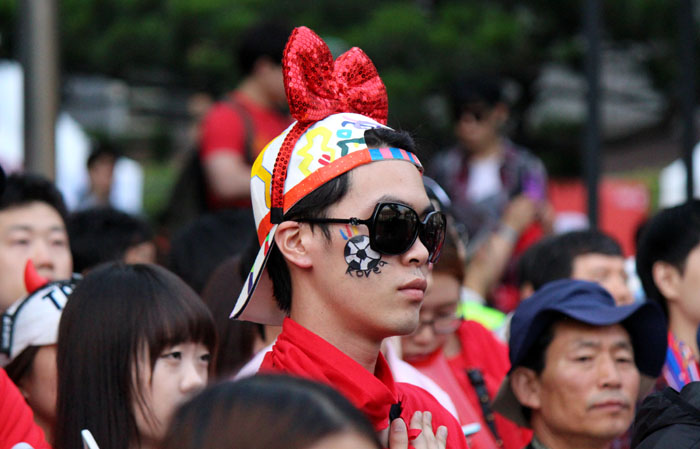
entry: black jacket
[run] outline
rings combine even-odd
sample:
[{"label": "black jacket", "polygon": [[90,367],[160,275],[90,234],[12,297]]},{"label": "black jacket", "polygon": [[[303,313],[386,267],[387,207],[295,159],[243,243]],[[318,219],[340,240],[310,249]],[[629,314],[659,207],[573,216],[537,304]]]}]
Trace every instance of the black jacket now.
[{"label": "black jacket", "polygon": [[650,394],[643,402],[637,413],[634,424],[632,443],[632,449],[688,449],[700,447],[700,382],[691,382],[682,389],[680,393],[669,387],[660,392]]}]

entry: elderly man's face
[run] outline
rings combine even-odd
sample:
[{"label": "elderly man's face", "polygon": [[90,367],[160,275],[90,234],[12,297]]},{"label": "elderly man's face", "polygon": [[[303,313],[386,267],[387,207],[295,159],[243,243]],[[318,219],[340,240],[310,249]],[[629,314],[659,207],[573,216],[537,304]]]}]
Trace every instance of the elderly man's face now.
[{"label": "elderly man's face", "polygon": [[533,410],[531,423],[536,434],[545,433],[562,437],[569,441],[592,440],[602,442],[612,440],[628,429],[634,417],[635,403],[639,388],[640,375],[634,361],[634,355],[629,335],[621,325],[595,327],[567,320],[555,324],[553,338],[546,352],[544,369],[540,375],[533,378],[527,405]]}]

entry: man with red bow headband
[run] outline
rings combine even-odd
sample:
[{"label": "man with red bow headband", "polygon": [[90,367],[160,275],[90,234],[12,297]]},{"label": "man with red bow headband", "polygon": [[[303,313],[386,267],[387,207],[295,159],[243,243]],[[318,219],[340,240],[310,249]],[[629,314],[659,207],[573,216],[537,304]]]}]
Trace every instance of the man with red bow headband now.
[{"label": "man with red bow headband", "polygon": [[[235,318],[267,324],[283,324],[283,330],[271,352],[264,359],[260,371],[281,371],[326,382],[337,388],[368,416],[386,444],[410,426],[408,437],[415,438],[414,445],[424,447],[426,438],[451,448],[496,449],[495,445],[484,430],[470,436],[470,447],[457,421],[428,392],[412,385],[395,382],[379,347],[388,336],[409,334],[417,327],[430,265],[438,259],[445,233],[445,216],[433,209],[421,181],[422,166],[414,154],[411,137],[386,127],[388,108],[385,88],[368,56],[355,47],[334,61],[325,43],[307,27],[295,28],[286,47],[283,62],[285,88],[291,112],[297,122],[268,144],[252,166],[251,195],[261,248],[231,315]],[[421,432],[421,428],[432,418],[432,432]]]}]

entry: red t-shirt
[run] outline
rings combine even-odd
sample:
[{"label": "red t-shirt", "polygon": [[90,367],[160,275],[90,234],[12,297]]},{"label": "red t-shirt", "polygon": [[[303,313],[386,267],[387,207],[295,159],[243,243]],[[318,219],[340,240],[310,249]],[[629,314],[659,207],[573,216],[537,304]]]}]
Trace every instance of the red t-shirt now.
[{"label": "red t-shirt", "polygon": [[[251,100],[240,92],[234,92],[229,95],[237,104],[247,112],[252,129],[247,130],[245,122],[240,113],[227,101],[222,101],[215,104],[203,119],[201,132],[200,155],[203,162],[216,153],[223,152],[241,155],[246,160],[250,157],[246,153],[247,132],[252,132],[253,136],[250,140],[253,160],[268,143],[288,127],[291,123],[290,117],[276,109],[262,107]],[[228,201],[209,192],[208,197],[209,206],[213,208],[236,207],[241,207],[241,201]],[[253,161],[247,161],[250,165]]]},{"label": "red t-shirt", "polygon": [[401,406],[401,416],[407,424],[415,411],[430,411],[433,416],[433,430],[444,424],[448,430],[447,449],[496,449],[493,444],[479,432],[470,438],[469,447],[459,424],[451,414],[439,404],[435,398],[426,391],[417,386],[401,383],[395,383],[387,362],[379,353],[374,375],[370,372],[332,345],[287,317],[283,324],[283,329],[272,350],[266,355],[259,372],[286,372],[329,384],[339,391],[345,396],[369,418],[377,431],[385,429],[389,424],[389,414],[391,406],[400,402]]},{"label": "red t-shirt", "polygon": [[0,369],[0,449],[9,449],[21,442],[27,443],[35,449],[51,449],[45,438],[41,428],[34,423],[32,411],[26,403],[20,392],[7,375],[4,369]]},{"label": "red t-shirt", "polygon": [[[498,390],[510,367],[507,347],[482,325],[476,321],[466,320],[460,327],[457,332],[462,349],[460,354],[448,359],[453,374],[467,396],[473,407],[480,410],[481,406],[476,392],[467,375],[467,370],[476,368],[481,371],[485,385],[491,400],[495,397]],[[506,449],[521,449],[531,440],[532,434],[529,429],[521,428],[511,421],[495,412],[495,421],[496,427]]]}]

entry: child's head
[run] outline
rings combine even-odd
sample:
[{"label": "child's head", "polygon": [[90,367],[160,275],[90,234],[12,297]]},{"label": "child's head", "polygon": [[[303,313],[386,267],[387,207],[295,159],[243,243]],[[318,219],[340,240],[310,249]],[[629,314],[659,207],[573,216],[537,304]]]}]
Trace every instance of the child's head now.
[{"label": "child's head", "polygon": [[74,261],[74,267],[76,271],[82,273],[104,262],[117,261],[122,261],[126,263],[155,263],[156,253],[153,231],[144,219],[109,207],[98,207],[72,213],[67,220],[67,225],[70,241],[70,246]]},{"label": "child's head", "polygon": [[113,263],[97,267],[87,275],[73,293],[64,313],[59,329],[58,362],[59,378],[55,448],[71,448],[80,446],[80,429],[88,428],[101,446],[117,448],[137,447],[143,441],[154,442],[159,440],[176,406],[205,385],[208,377],[209,360],[216,344],[214,325],[209,311],[193,291],[175,275],[156,265],[128,265]]},{"label": "child's head", "polygon": [[228,382],[219,384],[208,389],[187,403],[177,412],[161,445],[162,449],[225,449],[237,447],[251,449],[282,447],[289,449],[320,449],[346,447],[361,449],[375,449],[380,447],[376,434],[365,416],[346,399],[329,386],[308,380],[280,375],[258,375],[234,383]]},{"label": "child's head", "polygon": [[693,200],[681,205],[660,211],[648,221],[641,233],[637,246],[636,268],[648,299],[659,303],[663,308],[668,318],[671,309],[679,310],[680,314],[693,321],[700,322],[697,279],[700,272],[700,200]]},{"label": "child's head", "polygon": [[34,290],[32,286],[27,287],[32,293],[12,304],[0,317],[0,366],[4,368],[8,376],[17,386],[33,412],[35,421],[41,427],[48,439],[55,420],[57,375],[56,364],[56,347],[60,317],[77,279],[69,279],[50,283]]}]

